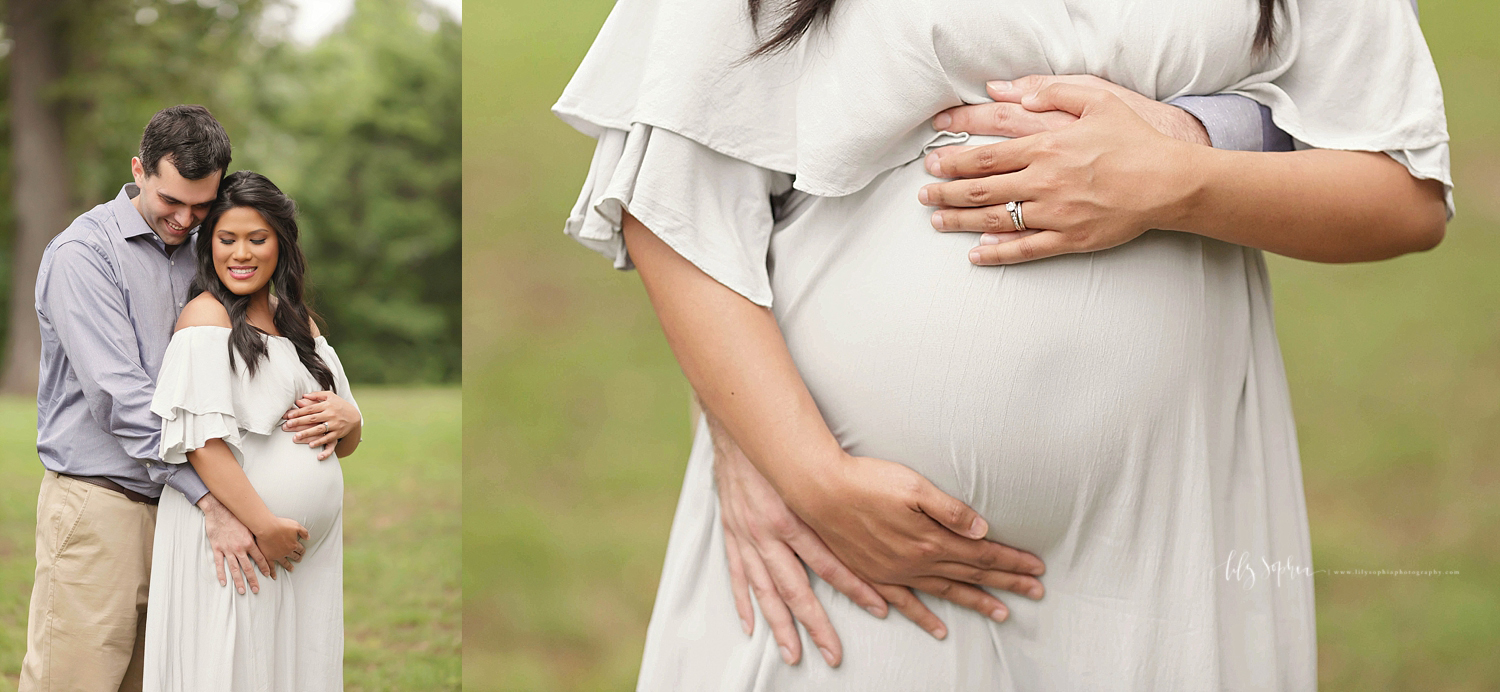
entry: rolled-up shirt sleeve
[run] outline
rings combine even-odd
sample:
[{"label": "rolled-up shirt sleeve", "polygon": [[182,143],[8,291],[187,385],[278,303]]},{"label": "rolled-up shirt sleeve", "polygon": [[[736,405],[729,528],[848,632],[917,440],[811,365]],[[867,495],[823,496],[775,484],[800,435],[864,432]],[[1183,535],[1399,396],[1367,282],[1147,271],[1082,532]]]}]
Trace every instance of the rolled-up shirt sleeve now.
[{"label": "rolled-up shirt sleeve", "polygon": [[1291,151],[1293,147],[1292,139],[1272,122],[1270,109],[1249,98],[1236,94],[1215,94],[1206,96],[1183,96],[1168,102],[1192,115],[1202,123],[1209,136],[1211,145],[1216,148],[1227,150],[1265,152]]},{"label": "rolled-up shirt sleeve", "polygon": [[159,465],[153,465],[150,471],[152,479],[174,488],[183,494],[190,503],[196,505],[209,491],[195,470],[191,465],[175,465],[163,463]]},{"label": "rolled-up shirt sleeve", "polygon": [[147,464],[152,481],[168,484],[182,492],[194,504],[208,491],[192,468],[170,467],[160,462],[161,419],[150,410],[155,384],[140,362],[134,328],[112,266],[100,253],[83,242],[68,242],[55,248],[51,271],[47,274],[40,299],[95,420],[110,433],[130,457]]}]

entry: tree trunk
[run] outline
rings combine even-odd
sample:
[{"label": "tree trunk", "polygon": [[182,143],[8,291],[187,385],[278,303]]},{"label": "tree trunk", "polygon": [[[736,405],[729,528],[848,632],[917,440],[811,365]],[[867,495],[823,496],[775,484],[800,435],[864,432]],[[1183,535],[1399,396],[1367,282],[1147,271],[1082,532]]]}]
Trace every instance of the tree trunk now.
[{"label": "tree trunk", "polygon": [[37,374],[40,355],[40,338],[34,303],[34,290],[39,263],[47,243],[71,221],[69,198],[71,179],[68,173],[63,126],[58,107],[47,97],[49,89],[59,76],[56,10],[51,0],[7,0],[7,32],[13,39],[13,49],[9,55],[12,158],[16,228],[14,238],[9,305],[8,341],[0,392],[18,394],[35,394],[37,387]]}]

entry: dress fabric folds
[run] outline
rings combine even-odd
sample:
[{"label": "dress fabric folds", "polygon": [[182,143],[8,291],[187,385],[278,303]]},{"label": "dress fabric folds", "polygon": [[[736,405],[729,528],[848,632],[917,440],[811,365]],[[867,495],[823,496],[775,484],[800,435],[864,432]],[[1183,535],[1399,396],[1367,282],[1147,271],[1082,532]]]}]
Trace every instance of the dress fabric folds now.
[{"label": "dress fabric folds", "polygon": [[933,232],[916,190],[934,181],[918,161],[926,149],[961,137],[932,131],[928,120],[943,108],[984,101],[984,82],[1033,74],[1094,74],[1159,100],[1190,94],[1239,93],[1266,105],[1299,146],[1385,152],[1417,177],[1451,184],[1441,89],[1411,8],[1384,0],[1287,0],[1274,51],[1254,53],[1255,4],[1184,0],[868,1],[839,3],[830,21],[785,54],[745,61],[755,37],[741,1],[621,0],[554,110],[598,143],[591,170],[565,231],[624,269],[631,265],[618,234],[628,212],[710,276],[774,313],[796,363],[830,429],[849,453],[905,463],[987,517],[994,540],[1034,552],[1046,562],[1046,597],[1037,602],[1000,592],[1012,615],[1005,623],[923,596],[950,631],[938,642],[897,614],[879,621],[819,579],[810,579],[846,649],[842,666],[832,670],[814,655],[787,667],[763,618],[744,636],[733,604],[706,426],[696,430],[637,681],[640,690],[1313,690],[1317,680],[1311,551],[1291,405],[1275,332],[1269,281],[1262,252],[1186,233],[1151,231],[1119,248],[1001,267],[972,267],[966,258],[974,237]]},{"label": "dress fabric folds", "polygon": [[[214,439],[224,440],[273,514],[294,519],[309,530],[305,554],[292,573],[279,569],[275,580],[259,575],[260,593],[237,594],[233,586],[219,585],[202,513],[174,488],[165,488],[158,508],[147,621],[144,690],[157,692],[297,690],[319,692],[343,690],[342,473],[337,455],[318,462],[316,449],[293,441],[293,434],[281,430],[282,416],[302,395],[322,389],[301,362],[290,340],[265,334],[269,354],[251,376],[237,354],[231,364],[228,328],[204,326],[183,328],[174,335],[164,360],[151,410],[163,418],[162,456],[166,463],[188,463],[186,454]],[[354,403],[337,354],[323,337],[316,338],[316,351],[335,375],[335,394]]]}]

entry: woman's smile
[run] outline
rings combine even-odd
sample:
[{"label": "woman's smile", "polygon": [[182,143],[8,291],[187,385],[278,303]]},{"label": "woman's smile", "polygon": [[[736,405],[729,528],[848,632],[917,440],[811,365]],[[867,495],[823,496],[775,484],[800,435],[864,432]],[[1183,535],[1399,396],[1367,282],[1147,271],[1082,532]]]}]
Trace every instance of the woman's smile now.
[{"label": "woman's smile", "polygon": [[278,240],[275,231],[256,209],[248,207],[236,207],[228,210],[219,217],[213,230],[213,259],[216,273],[224,286],[237,295],[248,295],[267,289],[276,267],[279,254]]}]

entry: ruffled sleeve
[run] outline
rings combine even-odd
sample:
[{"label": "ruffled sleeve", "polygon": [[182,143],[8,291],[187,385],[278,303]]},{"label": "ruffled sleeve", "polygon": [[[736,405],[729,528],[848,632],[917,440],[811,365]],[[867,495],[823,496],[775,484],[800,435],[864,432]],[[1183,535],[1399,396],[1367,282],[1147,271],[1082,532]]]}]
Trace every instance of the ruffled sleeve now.
[{"label": "ruffled sleeve", "polygon": [[1271,71],[1258,75],[1237,91],[1271,108],[1274,123],[1294,138],[1298,147],[1383,152],[1406,167],[1415,178],[1442,181],[1450,218],[1453,212],[1448,136],[1441,84],[1415,13],[1407,3],[1394,0],[1289,0],[1286,30],[1279,35],[1276,59],[1269,61]]},{"label": "ruffled sleeve", "polygon": [[622,237],[623,214],[629,213],[691,263],[722,284],[759,305],[770,307],[772,299],[766,260],[773,223],[772,197],[790,189],[791,177],[733,158],[668,130],[637,123],[628,130],[602,129],[587,179],[564,229],[568,235],[612,260],[617,269],[633,268]]},{"label": "ruffled sleeve", "polygon": [[316,351],[333,374],[335,387],[334,393],[359,409],[358,405],[353,396],[347,375],[337,354],[325,338],[320,336],[316,341]]},{"label": "ruffled sleeve", "polygon": [[772,305],[766,258],[773,221],[771,196],[791,188],[796,156],[794,55],[778,55],[747,62],[743,61],[757,43],[743,3],[684,0],[620,0],[553,110],[561,119],[599,141],[584,186],[565,226],[565,233],[608,258],[619,270],[632,268],[620,228],[627,212],[706,274],[758,305]]},{"label": "ruffled sleeve", "polygon": [[203,447],[209,439],[222,439],[237,450],[241,442],[240,428],[235,416],[233,378],[228,349],[230,330],[216,327],[188,327],[175,332],[163,359],[151,408],[162,420],[161,459],[168,464],[187,464],[186,453]]}]

